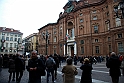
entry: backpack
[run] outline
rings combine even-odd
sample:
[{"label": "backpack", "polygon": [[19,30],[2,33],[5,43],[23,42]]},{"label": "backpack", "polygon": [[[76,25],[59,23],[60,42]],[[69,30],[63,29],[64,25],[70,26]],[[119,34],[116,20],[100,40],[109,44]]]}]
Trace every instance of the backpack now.
[{"label": "backpack", "polygon": [[55,64],[55,62],[52,58],[48,58],[46,62],[46,67],[49,68],[53,68]]}]

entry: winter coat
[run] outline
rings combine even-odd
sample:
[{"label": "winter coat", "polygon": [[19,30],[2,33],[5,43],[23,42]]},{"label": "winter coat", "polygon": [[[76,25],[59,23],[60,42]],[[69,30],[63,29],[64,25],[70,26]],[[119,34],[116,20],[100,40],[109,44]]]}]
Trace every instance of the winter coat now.
[{"label": "winter coat", "polygon": [[92,73],[92,69],[93,69],[91,64],[82,64],[82,66],[80,68],[82,71],[83,69],[81,77],[81,82],[79,83],[92,83],[92,79],[91,75]]},{"label": "winter coat", "polygon": [[77,75],[78,71],[77,73],[77,68],[75,66],[71,65],[65,65],[67,66],[63,66],[62,73],[64,73],[63,76],[63,83],[75,83],[75,75]]},{"label": "winter coat", "polygon": [[[42,59],[41,59],[35,58],[37,59],[29,59],[28,62],[28,66],[26,67],[28,72],[29,72],[29,80],[35,79],[41,77],[41,71],[44,70],[45,70],[45,65]],[[36,70],[30,71],[30,68],[34,68],[37,67],[37,69]]]},{"label": "winter coat", "polygon": [[25,70],[25,64],[24,60],[20,57],[17,57],[15,60],[15,71],[21,71]]},{"label": "winter coat", "polygon": [[120,68],[121,64],[121,61],[120,61],[118,56],[111,56],[108,60],[106,64],[107,68],[110,68],[109,72],[110,76],[113,76],[111,77],[116,76],[121,76]]},{"label": "winter coat", "polygon": [[3,59],[1,55],[0,56],[0,68],[1,68],[3,63]]},{"label": "winter coat", "polygon": [[46,67],[49,68],[55,68],[53,67],[57,64],[56,63],[52,57],[49,57],[46,61]]},{"label": "winter coat", "polygon": [[15,72],[15,61],[13,59],[9,59],[9,65],[8,63],[9,70],[8,71],[9,73],[14,72]]}]

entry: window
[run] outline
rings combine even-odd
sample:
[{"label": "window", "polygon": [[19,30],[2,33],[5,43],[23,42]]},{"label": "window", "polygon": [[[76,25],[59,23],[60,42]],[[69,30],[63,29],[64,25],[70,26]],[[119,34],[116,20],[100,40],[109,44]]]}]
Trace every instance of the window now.
[{"label": "window", "polygon": [[112,38],[108,37],[108,41],[111,41],[111,39]]},{"label": "window", "polygon": [[5,33],[2,33],[2,35],[5,35]]},{"label": "window", "polygon": [[54,34],[56,34],[56,31],[54,31]]},{"label": "window", "polygon": [[80,12],[79,16],[83,16],[82,12],[81,14]]},{"label": "window", "polygon": [[115,19],[116,23],[116,27],[121,26],[121,19],[119,18],[117,18]]},{"label": "window", "polygon": [[105,22],[106,26],[106,30],[110,30],[110,20],[108,18]]},{"label": "window", "polygon": [[56,48],[56,46],[53,46],[53,48]]},{"label": "window", "polygon": [[62,26],[61,25],[60,30],[62,30]]},{"label": "window", "polygon": [[74,37],[74,29],[72,29],[71,32],[71,37]]},{"label": "window", "polygon": [[56,50],[54,50],[54,55],[56,52]]},{"label": "window", "polygon": [[95,16],[94,15],[93,20],[97,20],[97,16]]},{"label": "window", "polygon": [[17,38],[15,38],[14,41],[17,41]]},{"label": "window", "polygon": [[98,25],[95,25],[94,28],[94,33],[98,33]]},{"label": "window", "polygon": [[10,41],[13,41],[13,37],[10,37]]},{"label": "window", "polygon": [[62,32],[60,32],[60,36],[62,36]]},{"label": "window", "polygon": [[7,48],[5,51],[6,52],[8,52]]},{"label": "window", "polygon": [[62,46],[62,44],[60,44],[60,49]]},{"label": "window", "polygon": [[84,22],[83,21],[83,19],[80,19],[80,23]]},{"label": "window", "polygon": [[108,13],[107,11],[106,16],[109,16],[109,12]]},{"label": "window", "polygon": [[122,34],[118,34],[118,38],[122,38]]},{"label": "window", "polygon": [[18,37],[21,37],[21,35],[18,35]]},{"label": "window", "polygon": [[13,34],[10,35],[13,36]]},{"label": "window", "polygon": [[6,43],[6,48],[8,48],[8,43]]},{"label": "window", "polygon": [[9,33],[7,33],[7,36],[9,36]]},{"label": "window", "polygon": [[9,37],[6,37],[6,41],[9,41]]},{"label": "window", "polygon": [[2,40],[5,40],[5,36],[2,36]]},{"label": "window", "polygon": [[10,47],[12,48],[13,43],[10,43]]},{"label": "window", "polygon": [[109,45],[108,49],[109,47],[109,52],[113,51],[111,49],[111,45]]},{"label": "window", "polygon": [[82,40],[81,39],[80,44],[84,44],[84,40]]},{"label": "window", "polygon": [[98,39],[95,39],[95,42],[98,42]]},{"label": "window", "polygon": [[118,45],[118,51],[120,52],[124,52],[124,48],[122,42],[119,42]]},{"label": "window", "polygon": [[99,46],[95,46],[96,52],[97,55],[99,52]]},{"label": "window", "polygon": [[17,46],[16,42],[15,44],[14,42],[14,48],[18,47]]},{"label": "window", "polygon": [[56,28],[53,29],[56,30]]},{"label": "window", "polygon": [[17,37],[17,35],[14,36]]},{"label": "window", "polygon": [[114,0],[112,1],[117,2],[117,0]]},{"label": "window", "polygon": [[81,54],[84,54],[84,47],[82,45],[81,50]]},{"label": "window", "polygon": [[110,23],[108,23],[110,22],[106,23],[106,26],[107,30],[110,30]]},{"label": "window", "polygon": [[93,14],[97,12],[98,11],[94,10],[92,12]]},{"label": "window", "polygon": [[54,37],[54,42],[56,42],[56,37]]}]

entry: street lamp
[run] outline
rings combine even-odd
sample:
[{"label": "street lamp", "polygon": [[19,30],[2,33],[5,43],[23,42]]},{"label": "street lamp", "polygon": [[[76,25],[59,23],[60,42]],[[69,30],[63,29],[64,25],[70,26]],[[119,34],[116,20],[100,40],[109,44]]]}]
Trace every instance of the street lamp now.
[{"label": "street lamp", "polygon": [[[117,18],[123,19],[124,17],[124,0],[120,1],[122,2],[119,2],[119,4],[115,6],[114,7],[114,11],[116,14]],[[120,9],[121,11],[121,17],[118,12]]]},{"label": "street lamp", "polygon": [[49,34],[47,30],[46,29],[46,33],[42,33],[42,35],[46,42],[46,56],[47,54],[47,50],[48,38],[50,34]]}]

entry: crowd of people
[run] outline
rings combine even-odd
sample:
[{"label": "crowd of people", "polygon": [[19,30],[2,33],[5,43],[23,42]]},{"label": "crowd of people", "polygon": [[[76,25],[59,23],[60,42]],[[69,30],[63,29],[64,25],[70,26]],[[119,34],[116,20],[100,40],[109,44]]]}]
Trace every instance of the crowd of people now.
[{"label": "crowd of people", "polygon": [[[7,59],[7,55],[6,54],[3,59],[2,55],[0,55],[0,71],[2,71],[2,67],[8,68],[9,75],[8,82],[9,83],[12,81],[16,81],[16,83],[20,83],[22,77],[25,69],[26,70],[29,72],[29,79],[28,83],[41,83],[41,76],[46,76],[46,83],[49,83],[50,79],[50,75],[52,78],[52,83],[55,83],[57,78],[57,70],[61,65],[62,62],[66,62],[66,65],[62,67],[62,68],[61,72],[63,73],[62,78],[63,76],[63,83],[75,83],[75,75],[79,74],[78,73],[76,66],[79,61],[82,65],[81,64],[80,68],[82,71],[80,83],[92,83],[92,68],[93,70],[92,64],[95,63],[95,64],[104,61],[104,59],[102,56],[96,57],[98,56],[87,56],[79,57],[75,56],[73,57],[67,56],[66,58],[59,55],[55,53],[55,54],[45,56],[43,55],[39,55],[38,56],[37,51],[32,51],[31,55],[28,61],[27,65],[25,64],[26,58],[22,55],[17,54],[15,55],[9,55]],[[112,81],[114,83],[118,83],[119,81],[119,77],[121,76],[121,72],[120,69],[122,69],[123,75],[124,77],[124,56],[120,55],[119,53],[118,57],[115,53],[116,52],[112,52],[109,56],[106,57],[106,67],[110,69],[109,71],[110,77],[111,75]],[[74,61],[74,65],[73,63]],[[6,60],[3,60],[4,59]]]}]

